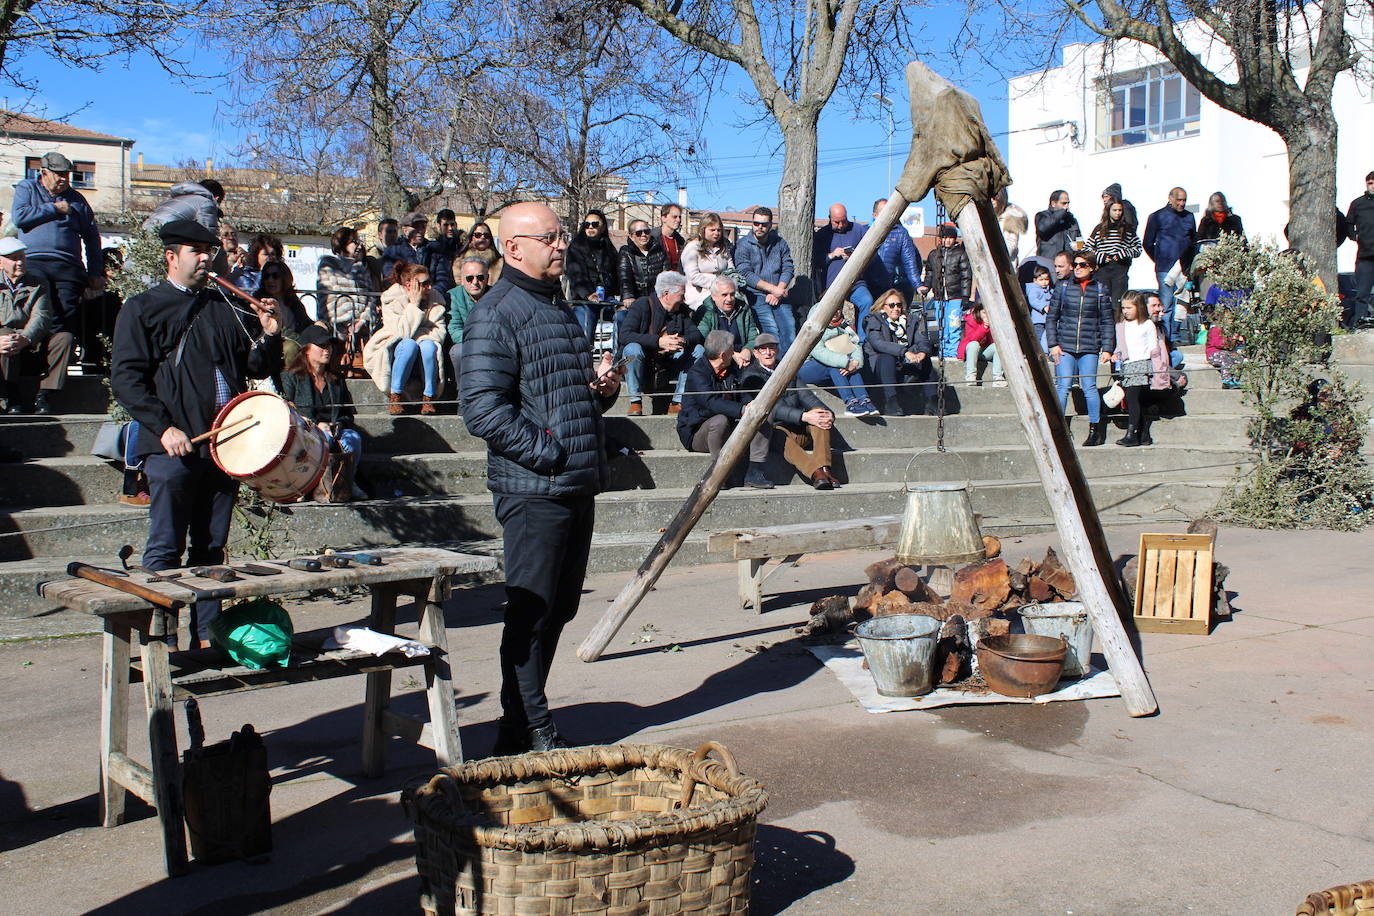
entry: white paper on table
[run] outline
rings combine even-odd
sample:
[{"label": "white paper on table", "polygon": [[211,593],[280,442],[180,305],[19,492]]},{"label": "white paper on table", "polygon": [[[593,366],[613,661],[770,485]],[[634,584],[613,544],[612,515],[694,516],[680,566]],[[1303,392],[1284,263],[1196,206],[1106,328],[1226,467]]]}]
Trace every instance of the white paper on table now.
[{"label": "white paper on table", "polygon": [[840,681],[870,713],[880,713],[937,708],[941,706],[1003,703],[1030,704],[1120,696],[1120,691],[1110,670],[1094,668],[1084,679],[1062,681],[1054,692],[1033,698],[1008,697],[994,692],[968,691],[951,688],[938,688],[930,693],[915,697],[887,697],[879,694],[870,672],[863,668],[864,654],[854,641],[841,645],[819,645],[807,647]]},{"label": "white paper on table", "polygon": [[341,648],[364,652],[376,656],[380,656],[393,651],[399,651],[409,658],[429,655],[430,650],[428,646],[417,641],[379,633],[367,628],[351,626],[340,626],[335,628],[331,637],[327,638],[324,644],[325,649]]}]

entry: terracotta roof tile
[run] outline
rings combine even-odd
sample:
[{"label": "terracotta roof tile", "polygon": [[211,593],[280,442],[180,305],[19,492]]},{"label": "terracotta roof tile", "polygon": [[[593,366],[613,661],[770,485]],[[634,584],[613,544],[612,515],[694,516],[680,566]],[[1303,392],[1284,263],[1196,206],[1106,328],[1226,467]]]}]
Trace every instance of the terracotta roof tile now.
[{"label": "terracotta roof tile", "polygon": [[27,114],[0,109],[0,134],[41,138],[46,137],[114,143],[132,143],[132,140],[90,130],[61,122],[43,119]]}]

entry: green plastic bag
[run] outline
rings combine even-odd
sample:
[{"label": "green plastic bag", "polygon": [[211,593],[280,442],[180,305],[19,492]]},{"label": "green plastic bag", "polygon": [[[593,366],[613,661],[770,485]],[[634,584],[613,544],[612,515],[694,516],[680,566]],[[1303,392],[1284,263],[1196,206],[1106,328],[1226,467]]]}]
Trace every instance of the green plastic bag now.
[{"label": "green plastic bag", "polygon": [[254,669],[263,669],[272,665],[288,667],[294,628],[289,615],[281,605],[265,598],[257,598],[226,609],[210,623],[210,643],[242,666]]}]

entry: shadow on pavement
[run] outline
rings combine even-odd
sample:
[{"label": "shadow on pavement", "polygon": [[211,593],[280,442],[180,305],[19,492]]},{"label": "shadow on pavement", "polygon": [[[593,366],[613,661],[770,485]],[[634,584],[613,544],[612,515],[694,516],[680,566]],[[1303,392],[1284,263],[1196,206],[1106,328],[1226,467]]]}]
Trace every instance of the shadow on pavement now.
[{"label": "shadow on pavement", "polygon": [[838,849],[834,837],[822,831],[797,832],[780,826],[761,824],[757,830],[751,911],[756,916],[772,916],[783,912],[793,904],[821,889],[844,881],[854,873],[855,865],[852,858]]}]

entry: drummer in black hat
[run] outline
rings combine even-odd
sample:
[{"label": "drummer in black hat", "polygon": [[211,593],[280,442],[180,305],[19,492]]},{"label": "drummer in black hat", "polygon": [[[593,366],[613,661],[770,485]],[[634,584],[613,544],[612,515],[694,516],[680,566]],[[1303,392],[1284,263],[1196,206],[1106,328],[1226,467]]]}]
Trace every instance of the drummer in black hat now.
[{"label": "drummer in black hat", "polygon": [[[247,390],[247,379],[268,377],[282,369],[280,305],[269,298],[261,306],[229,300],[218,288],[210,288],[209,266],[219,243],[216,235],[192,219],[180,219],[163,224],[158,231],[165,250],[166,277],[160,284],[128,300],[117,318],[112,356],[111,385],[115,397],[137,422],[136,455],[144,458],[151,496],[148,537],[141,561],[150,571],[180,567],[190,536],[188,565],[222,564],[238,484],[221,471],[210,458],[207,440],[193,445],[191,439],[211,429],[216,414],[233,397]],[[208,622],[218,611],[218,602],[201,602],[194,606],[191,621],[192,645],[207,632]]]}]

